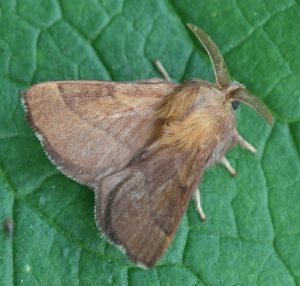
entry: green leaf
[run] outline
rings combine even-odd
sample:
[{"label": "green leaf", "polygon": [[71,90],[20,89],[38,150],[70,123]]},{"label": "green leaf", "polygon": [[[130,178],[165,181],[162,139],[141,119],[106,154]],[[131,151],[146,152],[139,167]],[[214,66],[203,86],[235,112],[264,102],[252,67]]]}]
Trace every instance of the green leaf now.
[{"label": "green leaf", "polygon": [[[272,1],[214,0],[164,0],[160,1],[114,0],[59,0],[35,1],[0,0],[0,223],[11,217],[14,222],[14,233],[11,237],[4,230],[0,230],[0,285],[265,285],[300,285],[300,101],[300,9],[299,0]],[[19,98],[20,92],[38,81],[70,79],[133,80],[160,76],[152,61],[159,58],[176,82],[193,77],[214,80],[212,68],[208,57],[193,34],[185,27],[187,22],[197,24],[213,38],[223,53],[232,77],[245,85],[269,106],[275,118],[274,126],[269,126],[252,110],[243,105],[237,112],[238,128],[241,134],[257,147],[258,153],[254,156],[238,147],[228,153],[228,158],[238,171],[238,177],[232,178],[220,164],[206,171],[201,188],[204,209],[208,218],[206,223],[201,223],[193,204],[190,205],[171,247],[154,269],[144,270],[131,263],[116,247],[108,243],[99,234],[94,221],[94,196],[89,189],[65,177],[49,162],[32,130],[28,127]]]}]

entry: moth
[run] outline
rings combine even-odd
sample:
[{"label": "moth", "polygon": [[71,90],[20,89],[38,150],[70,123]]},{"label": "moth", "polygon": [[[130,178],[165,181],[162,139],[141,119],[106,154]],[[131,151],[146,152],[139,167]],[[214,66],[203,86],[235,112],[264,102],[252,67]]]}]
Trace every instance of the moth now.
[{"label": "moth", "polygon": [[109,240],[123,248],[130,259],[137,263],[150,267],[154,266],[170,244],[190,199],[194,193],[198,211],[202,220],[206,218],[200,203],[200,195],[197,189],[204,170],[216,162],[222,162],[234,176],[235,171],[224,156],[227,150],[239,143],[254,153],[256,149],[240,136],[236,128],[235,111],[241,101],[256,110],[271,123],[272,115],[261,101],[247,91],[243,85],[235,81],[230,81],[227,67],[217,46],[200,28],[192,24],[187,24],[205,48],[211,60],[215,72],[216,84],[199,79],[188,80],[179,84],[172,82],[162,66],[158,61],[158,67],[164,75],[164,79],[157,78],[131,82],[95,81],[53,81],[40,83],[29,88],[23,95],[23,101],[29,123],[35,131],[51,161],[66,175],[85,185],[92,187],[95,193],[95,218],[97,226]]}]

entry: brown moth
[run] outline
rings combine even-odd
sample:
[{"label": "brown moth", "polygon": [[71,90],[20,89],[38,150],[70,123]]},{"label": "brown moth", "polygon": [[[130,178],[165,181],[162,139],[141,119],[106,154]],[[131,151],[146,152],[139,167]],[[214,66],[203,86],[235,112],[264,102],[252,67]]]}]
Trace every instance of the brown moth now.
[{"label": "brown moth", "polygon": [[22,96],[28,120],[44,147],[52,162],[65,174],[82,183],[92,187],[95,192],[95,218],[98,227],[111,241],[124,248],[129,258],[136,262],[150,267],[154,266],[170,244],[192,195],[195,194],[196,203],[201,219],[205,219],[200,202],[200,196],[197,190],[204,169],[216,162],[222,162],[232,174],[236,173],[224,156],[227,150],[238,143],[255,153],[255,148],[242,138],[237,132],[234,111],[241,101],[248,104],[272,123],[272,117],[268,109],[241,84],[229,80],[228,71],[220,51],[211,39],[198,27],[188,23],[189,28],[194,32],[208,53],[213,65],[217,84],[198,79],[188,80],[180,84],[173,83],[158,61],[158,67],[165,76],[165,80],[161,79],[153,79],[131,82],[91,81],[57,81],[40,83],[29,88]]}]

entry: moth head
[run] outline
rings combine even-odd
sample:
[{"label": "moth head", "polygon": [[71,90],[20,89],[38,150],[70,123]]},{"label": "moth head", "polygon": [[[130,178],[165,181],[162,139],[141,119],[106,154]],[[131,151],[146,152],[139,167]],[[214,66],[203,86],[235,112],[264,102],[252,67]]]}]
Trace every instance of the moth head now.
[{"label": "moth head", "polygon": [[188,26],[191,30],[197,37],[207,52],[211,60],[214,70],[216,80],[216,84],[219,90],[225,94],[225,100],[231,103],[233,110],[237,109],[241,101],[251,107],[264,117],[271,125],[273,121],[272,115],[263,102],[258,98],[254,96],[241,84],[235,81],[230,81],[229,74],[228,70],[223,57],[220,51],[216,45],[208,35],[204,33],[204,31],[198,27],[192,24],[188,24]]}]

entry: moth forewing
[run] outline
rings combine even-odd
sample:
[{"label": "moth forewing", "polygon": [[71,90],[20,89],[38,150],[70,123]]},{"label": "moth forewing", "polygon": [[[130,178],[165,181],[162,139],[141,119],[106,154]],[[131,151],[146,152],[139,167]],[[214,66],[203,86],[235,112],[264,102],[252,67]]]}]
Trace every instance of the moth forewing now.
[{"label": "moth forewing", "polygon": [[100,178],[122,169],[139,153],[151,138],[156,129],[156,113],[157,107],[164,97],[173,91],[178,85],[155,79],[150,79],[139,82],[121,83],[102,81],[69,81],[47,82],[35,85],[22,94],[26,108],[27,118],[43,145],[49,157],[57,167],[67,175],[83,183],[91,186]]},{"label": "moth forewing", "polygon": [[150,267],[154,266],[170,244],[192,194],[197,188],[206,160],[207,152],[202,153],[203,157],[195,156],[194,152],[180,153],[175,147],[151,149],[139,161],[119,172],[109,176],[100,181],[96,191],[96,218],[98,226],[113,242],[120,245],[125,249],[128,256],[134,261]]}]

